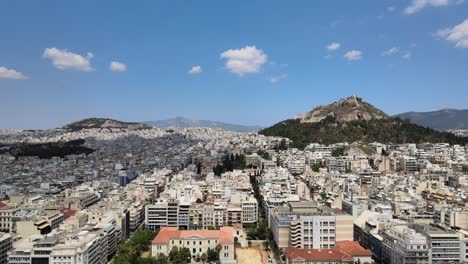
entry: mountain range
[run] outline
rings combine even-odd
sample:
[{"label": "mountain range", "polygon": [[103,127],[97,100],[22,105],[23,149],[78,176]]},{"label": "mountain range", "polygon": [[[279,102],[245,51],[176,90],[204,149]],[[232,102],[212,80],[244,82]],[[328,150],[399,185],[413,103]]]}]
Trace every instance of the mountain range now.
[{"label": "mountain range", "polygon": [[196,120],[183,117],[177,117],[173,118],[155,121],[146,121],[142,123],[152,126],[164,128],[167,127],[177,127],[182,128],[197,127],[220,128],[227,130],[241,132],[255,132],[259,131],[262,127],[258,126],[250,126],[235,124],[220,122],[216,121],[202,120]]},{"label": "mountain range", "polygon": [[408,120],[391,117],[367,102],[358,97],[352,96],[324,106],[319,106],[305,113],[287,120],[282,121],[270,127],[261,130],[259,133],[269,136],[277,136],[286,137],[292,140],[292,146],[302,148],[311,143],[315,143],[330,144],[342,142],[358,142],[369,143],[373,142],[388,143],[408,143],[437,142],[445,142],[453,144],[463,144],[468,143],[468,138],[461,138],[447,132],[437,131],[431,128],[412,123]]},{"label": "mountain range", "polygon": [[413,123],[424,126],[439,130],[458,129],[468,129],[468,109],[463,110],[451,109],[442,109],[442,110],[427,112],[408,112],[399,114],[395,116],[404,119],[409,119]]}]

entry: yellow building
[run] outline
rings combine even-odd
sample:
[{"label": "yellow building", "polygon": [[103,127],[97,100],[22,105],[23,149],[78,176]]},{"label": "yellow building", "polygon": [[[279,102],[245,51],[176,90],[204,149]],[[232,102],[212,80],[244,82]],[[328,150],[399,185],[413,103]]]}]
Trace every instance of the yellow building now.
[{"label": "yellow building", "polygon": [[180,230],[176,227],[165,227],[160,230],[158,234],[152,242],[151,252],[153,257],[157,257],[161,254],[168,256],[173,247],[184,248],[188,248],[191,254],[193,259],[205,253],[210,249],[214,249],[219,245],[221,245],[219,255],[220,263],[236,263],[235,256],[235,245],[234,240],[235,232],[235,228],[226,226],[221,228],[218,230]]}]

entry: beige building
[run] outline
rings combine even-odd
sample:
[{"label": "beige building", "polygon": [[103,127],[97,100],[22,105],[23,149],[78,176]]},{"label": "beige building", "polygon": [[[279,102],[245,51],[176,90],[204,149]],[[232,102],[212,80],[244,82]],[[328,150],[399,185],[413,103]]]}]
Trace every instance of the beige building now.
[{"label": "beige building", "polygon": [[236,263],[235,256],[235,245],[234,240],[235,232],[235,228],[226,226],[221,228],[218,230],[180,230],[176,227],[163,227],[152,242],[151,250],[153,258],[163,254],[167,256],[173,247],[184,248],[188,248],[191,254],[193,259],[205,253],[210,249],[215,249],[218,245],[220,246],[219,257],[221,263]]},{"label": "beige building", "polygon": [[6,206],[1,208],[0,209],[0,230],[3,231],[7,231],[7,232],[11,231],[12,225],[12,218],[16,213],[19,209],[15,207],[11,206]]}]

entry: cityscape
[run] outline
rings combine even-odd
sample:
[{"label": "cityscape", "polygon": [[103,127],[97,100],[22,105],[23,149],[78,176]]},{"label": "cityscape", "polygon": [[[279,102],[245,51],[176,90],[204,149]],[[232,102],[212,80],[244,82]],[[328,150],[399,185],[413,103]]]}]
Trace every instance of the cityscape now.
[{"label": "cityscape", "polygon": [[[1,34],[6,38],[0,42],[0,264],[255,264],[336,264],[399,264],[468,263],[468,75],[464,75],[468,66],[468,2],[445,0],[364,1],[360,3],[334,1],[270,1],[208,2],[170,1],[115,2],[107,1],[60,2],[49,1],[4,3],[0,9]],[[303,45],[312,38],[310,49],[321,49],[314,58]],[[309,67],[301,59],[319,60]],[[285,46],[296,51],[284,53]],[[112,53],[120,51],[119,61]],[[380,22],[383,29],[373,29]]]}]

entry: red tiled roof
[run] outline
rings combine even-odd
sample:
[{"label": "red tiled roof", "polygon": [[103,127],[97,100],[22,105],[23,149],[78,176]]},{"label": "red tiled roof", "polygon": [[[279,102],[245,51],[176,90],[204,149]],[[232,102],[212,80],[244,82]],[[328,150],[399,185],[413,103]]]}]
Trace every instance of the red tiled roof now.
[{"label": "red tiled roof", "polygon": [[64,218],[66,219],[74,215],[77,211],[78,210],[70,210],[72,209],[68,210],[63,208],[62,207],[59,211],[64,214]]},{"label": "red tiled roof", "polygon": [[220,230],[180,230],[176,227],[163,227],[159,232],[152,242],[152,244],[167,244],[172,239],[185,239],[191,237],[210,238],[218,240],[220,244],[234,244],[234,238],[235,232],[233,228],[225,226],[227,227],[221,227]]},{"label": "red tiled roof", "polygon": [[335,261],[339,260],[343,261],[348,260],[353,260],[353,257],[366,256],[371,256],[371,252],[363,247],[356,241],[336,241],[336,247],[332,249],[310,249],[288,248],[286,252],[287,257],[293,260],[314,260]]},{"label": "red tiled roof", "polygon": [[2,202],[0,202],[0,208],[6,207],[8,205]]},{"label": "red tiled roof", "polygon": [[232,225],[234,228],[238,228],[242,229],[243,227],[244,226],[240,223],[235,223]]},{"label": "red tiled roof", "polygon": [[335,248],[348,253],[352,255],[353,256],[371,256],[371,252],[360,245],[359,243],[360,242],[347,240],[348,241],[337,241],[336,244]]}]

